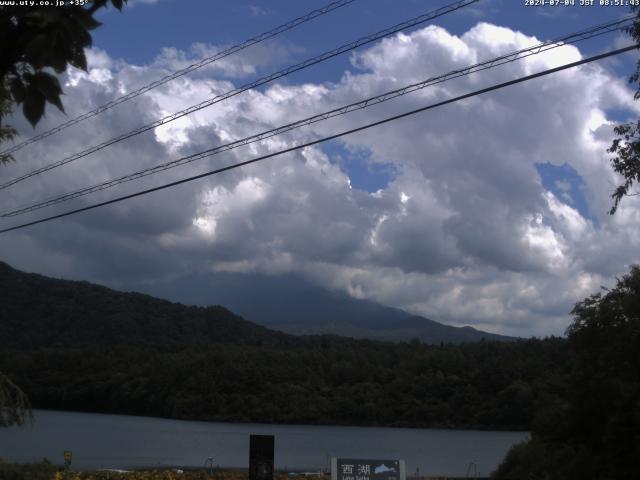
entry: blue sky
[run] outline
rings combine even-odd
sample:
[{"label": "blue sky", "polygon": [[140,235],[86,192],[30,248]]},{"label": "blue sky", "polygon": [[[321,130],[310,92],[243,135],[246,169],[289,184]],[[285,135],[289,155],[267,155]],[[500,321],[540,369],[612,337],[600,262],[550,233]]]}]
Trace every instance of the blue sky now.
[{"label": "blue sky", "polygon": [[565,163],[561,165],[555,165],[547,162],[536,165],[543,187],[568,204],[575,208],[586,218],[597,224],[597,219],[590,210],[584,194],[585,185],[582,179],[572,167]]},{"label": "blue sky", "polygon": [[[174,47],[185,50],[193,43],[198,42],[220,45],[234,44],[281,24],[330,2],[314,0],[297,1],[287,0],[239,0],[231,2],[220,0],[133,0],[122,14],[111,8],[100,13],[99,18],[105,24],[94,32],[94,45],[107,50],[112,55],[134,63],[145,63],[150,61],[162,47]],[[483,0],[475,6],[441,18],[435,22],[455,34],[461,34],[481,20],[509,27],[546,40],[628,15],[628,6],[593,6],[525,7],[521,0]],[[285,34],[278,38],[303,49],[298,56],[302,59],[452,2],[416,0],[359,0]],[[337,59],[311,71],[299,74],[301,78],[334,80],[340,76],[348,64],[344,60]],[[584,53],[594,53],[611,44],[610,37],[603,41],[585,42]]]}]

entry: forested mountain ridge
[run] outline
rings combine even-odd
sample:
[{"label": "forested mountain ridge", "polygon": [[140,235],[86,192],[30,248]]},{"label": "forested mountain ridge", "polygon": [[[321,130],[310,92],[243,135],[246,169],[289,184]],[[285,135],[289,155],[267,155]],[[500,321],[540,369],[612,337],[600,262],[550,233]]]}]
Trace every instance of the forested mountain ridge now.
[{"label": "forested mountain ridge", "polygon": [[24,273],[0,261],[0,290],[2,297],[0,304],[0,347],[24,349],[65,346],[105,345],[127,343],[165,343],[240,342],[278,341],[287,337],[286,335],[249,322],[220,306],[201,307],[187,306],[137,293],[124,293],[86,282],[53,279],[41,275]]},{"label": "forested mountain ridge", "polygon": [[555,339],[504,342],[490,341],[429,345],[416,341],[395,343],[330,336],[293,336],[266,329],[239,318],[222,307],[188,307],[136,293],[123,293],[88,283],[58,280],[20,272],[0,263],[0,370],[22,388],[37,408],[143,415],[199,420],[501,429],[528,429],[536,420],[535,414],[561,392],[566,368],[566,341]]},{"label": "forested mountain ridge", "polygon": [[[34,348],[59,345],[102,345],[148,341],[154,343],[182,343],[220,341],[275,341],[289,338],[283,332],[295,335],[336,335],[385,341],[406,341],[414,339],[433,344],[491,340],[515,340],[511,337],[492,334],[467,327],[449,326],[393,308],[321,289],[299,279],[286,278],[264,282],[254,288],[245,288],[247,280],[232,277],[232,282],[212,284],[205,278],[187,280],[178,287],[198,293],[185,298],[198,299],[201,306],[189,306],[134,292],[122,292],[88,282],[63,280],[22,272],[0,261],[0,287],[3,297],[0,307],[0,347]],[[241,311],[241,317],[221,305],[209,306],[201,301],[209,295],[218,299],[220,291],[227,292],[220,297],[231,302],[234,311]],[[246,293],[240,301],[227,294],[233,289]]]}]

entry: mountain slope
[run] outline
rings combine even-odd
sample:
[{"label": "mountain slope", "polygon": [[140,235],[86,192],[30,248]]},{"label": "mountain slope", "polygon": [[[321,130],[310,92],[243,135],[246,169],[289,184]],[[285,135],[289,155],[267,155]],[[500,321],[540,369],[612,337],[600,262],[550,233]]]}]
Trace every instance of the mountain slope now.
[{"label": "mountain slope", "polygon": [[222,304],[243,317],[262,325],[293,334],[330,334],[389,341],[408,341],[416,338],[423,342],[432,344],[477,341],[482,339],[499,340],[513,340],[514,338],[483,332],[470,327],[452,327],[423,317],[410,314],[402,310],[385,306],[372,301],[355,299],[345,294],[325,290],[295,275],[282,275],[276,276],[253,274],[217,273],[213,274],[197,274],[153,286],[136,286],[136,288],[146,288],[148,293],[180,302],[199,305]]},{"label": "mountain slope", "polygon": [[[454,327],[369,301],[355,299],[343,294],[327,291],[295,276],[272,276],[229,274],[210,276],[194,276],[156,287],[151,294],[203,306],[187,306],[139,293],[124,293],[91,283],[54,279],[40,275],[21,272],[0,261],[0,290],[4,299],[0,304],[0,347],[29,348],[81,345],[107,345],[127,342],[180,343],[222,341],[257,342],[261,341],[294,340],[281,332],[297,335],[329,334],[386,341],[405,341],[416,339],[428,344],[455,343],[482,340],[509,340],[513,338],[483,332],[469,327]],[[220,305],[224,305],[240,315],[235,314]]]},{"label": "mountain slope", "polygon": [[27,349],[34,348],[64,346],[108,345],[122,343],[150,343],[247,342],[275,341],[285,339],[285,335],[247,321],[220,306],[206,307],[191,307],[137,293],[125,293],[89,283],[54,279],[35,274],[29,274],[16,270],[0,261],[0,290],[2,297],[0,304],[0,347]]},{"label": "mountain slope", "polygon": [[[123,293],[89,283],[60,280],[20,272],[0,262],[0,370],[22,388],[37,408],[158,416],[196,420],[474,428],[528,429],[536,402],[553,398],[562,382],[567,359],[564,340],[556,339],[507,342],[467,342],[457,345],[430,346],[413,342],[391,343],[327,336],[298,338],[252,324],[221,307],[189,307],[137,293]],[[385,317],[408,314],[367,302],[355,303],[351,311],[370,312],[380,323],[370,325],[368,330],[387,329]],[[403,322],[406,329],[428,325],[448,331],[452,328],[411,316]],[[338,295],[332,311],[350,307],[352,300]],[[296,305],[307,300],[292,287],[288,298]]]}]

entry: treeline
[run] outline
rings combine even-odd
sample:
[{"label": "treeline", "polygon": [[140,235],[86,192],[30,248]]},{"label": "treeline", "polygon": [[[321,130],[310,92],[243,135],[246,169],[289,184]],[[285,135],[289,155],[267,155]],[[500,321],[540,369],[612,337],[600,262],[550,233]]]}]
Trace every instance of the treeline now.
[{"label": "treeline", "polygon": [[21,386],[36,408],[157,416],[183,419],[242,422],[369,425],[526,430],[546,419],[534,412],[544,412],[562,396],[567,372],[566,340],[554,339],[508,342],[481,342],[458,345],[429,346],[417,342],[396,344],[332,337],[309,337],[290,342],[193,345],[119,345],[106,347],[24,350],[0,349],[0,369]]}]

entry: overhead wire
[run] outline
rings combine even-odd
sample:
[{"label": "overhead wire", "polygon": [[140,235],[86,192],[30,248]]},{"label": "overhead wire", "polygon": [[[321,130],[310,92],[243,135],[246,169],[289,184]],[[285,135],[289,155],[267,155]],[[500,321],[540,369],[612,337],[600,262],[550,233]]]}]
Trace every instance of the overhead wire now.
[{"label": "overhead wire", "polygon": [[92,110],[71,119],[53,128],[27,139],[0,152],[0,155],[13,153],[27,146],[57,133],[76,124],[100,114],[122,103],[137,97],[153,89],[219,60],[292,29],[311,20],[354,2],[356,0],[337,0],[260,34],[230,47],[152,82],[106,103]]},{"label": "overhead wire", "polygon": [[67,164],[101,150],[117,143],[161,126],[232,97],[313,65],[327,60],[408,28],[415,26],[461,9],[466,6],[479,2],[481,0],[460,0],[382,30],[331,50],[261,78],[237,88],[216,96],[151,123],[125,133],[65,158],[44,166],[0,184],[0,190],[5,189],[20,182],[39,174]]},{"label": "overhead wire", "polygon": [[547,41],[482,62],[437,76],[374,96],[253,135],[157,165],[73,191],[49,198],[24,206],[11,209],[0,213],[0,217],[11,217],[31,212],[110,188],[173,168],[285,133],[298,128],[369,107],[428,87],[512,62],[553,49],[568,45],[626,28],[635,19],[634,15],[622,19],[598,25],[552,40]]},{"label": "overhead wire", "polygon": [[640,44],[635,44],[597,55],[498,84],[399,114],[328,136],[241,162],[233,164],[193,176],[105,201],[25,223],[11,227],[0,229],[0,234],[21,229],[90,210],[120,202],[217,174],[235,169],[287,153],[296,151],[378,126],[436,108],[531,80],[623,53],[638,48]]}]

